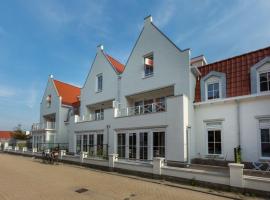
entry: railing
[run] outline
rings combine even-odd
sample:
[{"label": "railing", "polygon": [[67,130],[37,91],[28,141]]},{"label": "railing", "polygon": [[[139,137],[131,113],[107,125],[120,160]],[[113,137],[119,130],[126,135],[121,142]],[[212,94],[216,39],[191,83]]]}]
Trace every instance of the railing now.
[{"label": "railing", "polygon": [[56,127],[56,123],[54,122],[47,122],[45,123],[34,123],[32,126],[32,131],[38,130],[42,130],[49,129],[54,130]]},{"label": "railing", "polygon": [[96,113],[94,114],[84,115],[79,117],[77,122],[92,121],[96,121],[105,119],[104,118],[104,113]]},{"label": "railing", "polygon": [[[117,153],[119,158],[121,159],[140,160],[144,161],[148,161],[152,160],[153,157],[165,157],[165,146],[144,146],[126,145],[118,145],[117,148]],[[151,154],[153,155],[150,155]]]},{"label": "railing", "polygon": [[37,143],[33,145],[33,148],[37,148],[37,151],[40,152],[47,150],[57,149],[60,150],[64,150],[68,151],[68,143]]},{"label": "railing", "polygon": [[83,151],[84,152],[88,152],[88,153],[87,157],[92,158],[90,157],[96,158],[94,157],[99,158],[108,159],[108,145],[106,144],[102,144],[104,145],[82,145],[82,150],[80,146],[78,147],[76,147],[76,153],[79,154]]},{"label": "railing", "polygon": [[123,108],[118,109],[117,117],[130,116],[136,115],[140,115],[150,113],[162,112],[166,111],[166,104],[164,102],[161,102],[157,103],[147,104],[143,106],[139,106]]}]

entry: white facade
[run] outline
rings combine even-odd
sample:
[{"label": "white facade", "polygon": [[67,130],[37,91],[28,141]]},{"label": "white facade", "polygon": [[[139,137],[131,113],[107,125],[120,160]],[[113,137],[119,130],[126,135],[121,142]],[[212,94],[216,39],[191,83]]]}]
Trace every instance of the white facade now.
[{"label": "white facade", "polygon": [[[142,160],[153,160],[153,157],[164,157],[169,162],[188,162],[194,158],[229,160],[234,160],[234,148],[241,146],[243,161],[256,161],[260,159],[270,159],[261,155],[261,147],[260,126],[267,126],[270,118],[270,93],[267,92],[238,97],[226,98],[226,92],[222,91],[226,86],[226,81],[223,74],[214,72],[203,87],[204,92],[208,92],[208,84],[219,82],[218,99],[208,100],[212,94],[200,94],[206,97],[205,101],[194,103],[196,82],[197,77],[200,73],[197,67],[207,64],[205,58],[201,56],[202,60],[196,57],[196,64],[191,66],[190,50],[181,50],[172,43],[152,22],[152,17],[147,17],[141,32],[125,66],[123,73],[118,73],[108,60],[102,46],[98,46],[97,53],[81,92],[80,101],[80,115],[71,116],[68,122],[64,122],[67,117],[70,108],[61,105],[61,100],[50,78],[41,105],[41,113],[40,122],[44,122],[44,116],[55,114],[56,125],[54,131],[45,131],[48,135],[55,134],[55,142],[69,142],[69,152],[79,153],[85,151],[96,155],[100,150],[107,153],[117,153],[121,159]],[[151,59],[153,63],[150,67],[150,75],[145,73],[145,59]],[[209,142],[209,131],[217,137],[222,137],[217,141]],[[50,109],[46,104],[46,98],[50,94],[53,100]],[[257,68],[264,71],[269,70],[268,63]],[[210,149],[212,144],[215,150]]]}]

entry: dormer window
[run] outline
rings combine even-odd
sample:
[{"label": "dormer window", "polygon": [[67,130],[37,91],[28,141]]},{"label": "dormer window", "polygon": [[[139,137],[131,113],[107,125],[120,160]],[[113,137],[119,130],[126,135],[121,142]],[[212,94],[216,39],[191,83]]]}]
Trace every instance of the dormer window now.
[{"label": "dormer window", "polygon": [[259,74],[260,84],[260,90],[261,92],[270,91],[270,72],[263,72],[265,73],[261,73]]},{"label": "dormer window", "polygon": [[219,86],[219,82],[214,82],[212,83],[208,83],[207,86],[207,98],[208,100],[220,98],[220,93],[219,95],[220,91]]},{"label": "dormer window", "polygon": [[98,74],[96,77],[96,92],[101,92],[103,88],[103,78],[102,74]]},{"label": "dormer window", "polygon": [[205,76],[201,78],[200,83],[201,91],[201,95],[202,101],[212,100],[226,97],[226,77],[225,73],[215,71],[211,71]]},{"label": "dormer window", "polygon": [[148,77],[153,75],[154,71],[154,61],[153,54],[149,55],[144,57],[144,77]]}]

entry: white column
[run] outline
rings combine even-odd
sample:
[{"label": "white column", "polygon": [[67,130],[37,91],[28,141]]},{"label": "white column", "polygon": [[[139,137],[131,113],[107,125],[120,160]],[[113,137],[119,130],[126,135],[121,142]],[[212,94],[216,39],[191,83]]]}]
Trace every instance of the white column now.
[{"label": "white column", "polygon": [[148,133],[148,159],[151,160],[153,159],[153,134],[150,130]]},{"label": "white column", "polygon": [[140,132],[136,132],[136,159],[139,160],[140,156]]},{"label": "white column", "polygon": [[84,152],[82,151],[80,155],[80,160],[83,164],[84,158],[87,158],[88,154],[88,152]]},{"label": "white column", "polygon": [[165,159],[160,157],[157,157],[153,158],[153,174],[161,175],[162,173],[162,168],[164,165],[164,161]]},{"label": "white column", "polygon": [[114,168],[114,164],[117,160],[118,162],[118,154],[109,154],[109,167]]},{"label": "white column", "polygon": [[230,175],[230,186],[241,188],[245,187],[244,186],[243,176],[243,172],[244,164],[233,163],[229,163]]},{"label": "white column", "polygon": [[126,148],[125,146],[126,149],[125,154],[125,158],[128,159],[129,157],[129,133],[126,133]]},{"label": "white column", "polygon": [[27,147],[23,147],[22,151],[25,152],[27,151]]}]

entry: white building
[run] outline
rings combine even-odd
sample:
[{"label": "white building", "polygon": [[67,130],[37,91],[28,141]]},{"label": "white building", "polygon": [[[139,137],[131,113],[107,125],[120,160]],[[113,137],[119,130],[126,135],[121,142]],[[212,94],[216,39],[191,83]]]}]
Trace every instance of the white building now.
[{"label": "white building", "polygon": [[[145,161],[151,160],[155,157],[164,157],[168,163],[178,163],[189,162],[192,158],[227,160],[234,160],[234,148],[240,146],[242,150],[242,160],[247,161],[256,161],[260,159],[270,159],[270,47],[245,54],[214,63],[208,64],[203,56],[191,58],[189,49],[181,50],[152,23],[152,16],[145,17],[144,26],[134,46],[125,66],[107,54],[102,45],[98,46],[96,55],[84,85],[81,89],[69,85],[62,93],[55,83],[60,82],[50,78],[41,104],[41,116],[37,131],[33,125],[34,144],[41,142],[69,143],[69,151],[74,153],[87,152],[91,155],[105,155],[109,153],[117,153],[120,159],[139,160]],[[65,94],[71,98],[67,103]],[[54,127],[47,127],[54,123]]]}]

